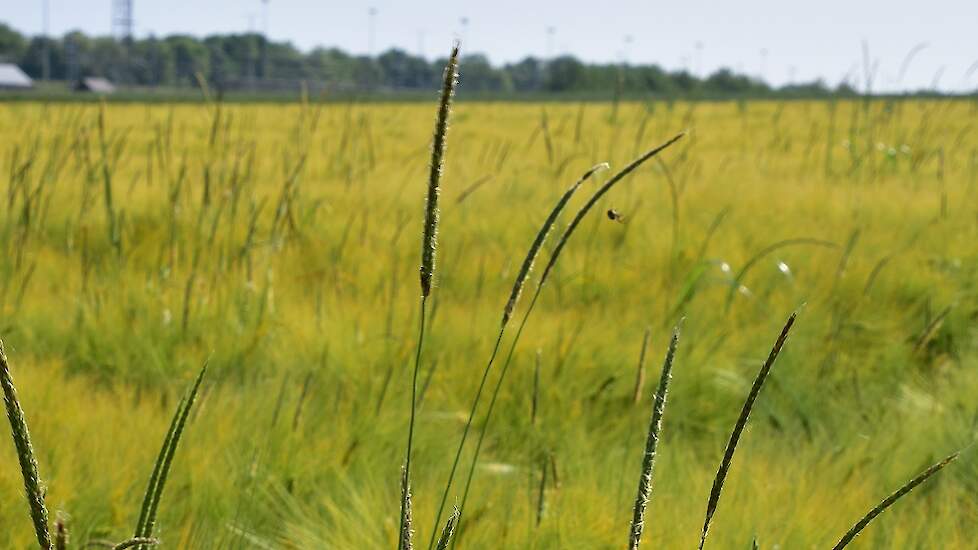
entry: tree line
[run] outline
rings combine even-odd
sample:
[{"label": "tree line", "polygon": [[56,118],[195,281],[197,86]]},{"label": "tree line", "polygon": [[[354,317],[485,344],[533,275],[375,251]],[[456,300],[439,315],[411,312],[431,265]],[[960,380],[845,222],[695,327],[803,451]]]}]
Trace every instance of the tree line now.
[{"label": "tree line", "polygon": [[[337,48],[319,47],[305,53],[288,42],[271,41],[256,33],[213,35],[202,38],[182,34],[126,40],[103,36],[91,36],[75,31],[59,37],[26,36],[0,22],[0,59],[17,64],[31,77],[70,81],[89,76],[101,76],[126,85],[152,87],[178,87],[199,86],[201,78],[216,89],[241,90],[284,89],[304,82],[319,89],[360,92],[383,91],[426,91],[437,88],[444,59],[431,60],[394,48],[374,56],[354,55]],[[586,63],[566,54],[548,60],[530,56],[520,61],[494,67],[485,55],[474,53],[463,57],[465,91],[491,94],[534,93],[544,94],[649,95],[668,97],[821,96],[837,94],[852,95],[856,91],[845,83],[832,89],[821,80],[775,88],[758,79],[723,68],[702,78],[686,70],[667,70],[655,64]]]}]

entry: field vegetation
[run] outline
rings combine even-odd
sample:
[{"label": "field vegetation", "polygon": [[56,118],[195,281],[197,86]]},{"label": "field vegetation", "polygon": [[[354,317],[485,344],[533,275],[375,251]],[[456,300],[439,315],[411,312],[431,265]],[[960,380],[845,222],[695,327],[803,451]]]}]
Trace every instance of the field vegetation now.
[{"label": "field vegetation", "polygon": [[[425,547],[460,501],[477,441],[480,455],[454,540],[459,548],[620,548],[627,544],[648,435],[660,365],[675,326],[682,332],[674,356],[642,538],[648,548],[697,546],[717,468],[748,393],[757,396],[711,520],[710,548],[830,548],[866,511],[927,467],[964,448],[958,460],[884,513],[852,543],[853,548],[971,548],[978,533],[978,465],[970,448],[978,426],[978,103],[962,100],[744,102],[458,103],[452,113],[441,175],[437,259],[431,294],[421,302],[418,283],[435,103],[225,104],[209,100],[194,105],[0,103],[0,164],[6,200],[0,209],[0,335],[27,422],[52,518],[67,526],[74,544],[133,537],[154,463],[176,409],[187,417],[152,534],[171,548],[389,548],[397,545],[406,435],[416,394],[410,476],[415,547]],[[36,546],[15,446],[0,443],[0,547]],[[555,204],[583,174],[604,161],[610,166],[586,178],[554,225],[504,334],[499,323],[528,248]],[[581,221],[535,299],[536,284],[573,215],[614,173],[683,130],[686,135],[621,179]],[[438,522],[442,492],[497,334],[503,343]],[[789,314],[799,311],[790,334],[759,395],[751,388]],[[206,362],[207,372],[191,409],[184,398]],[[508,363],[506,356],[529,304],[534,308]]]}]

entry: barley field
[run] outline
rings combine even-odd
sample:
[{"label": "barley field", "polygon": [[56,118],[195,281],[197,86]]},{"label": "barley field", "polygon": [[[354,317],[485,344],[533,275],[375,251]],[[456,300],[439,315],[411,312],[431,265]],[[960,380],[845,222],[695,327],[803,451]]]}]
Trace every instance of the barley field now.
[{"label": "barley field", "polygon": [[[687,135],[629,174],[597,202],[564,249],[512,353],[454,540],[458,548],[626,548],[662,360],[675,325],[680,328],[642,538],[648,548],[690,548],[699,543],[712,482],[745,399],[788,314],[799,313],[739,441],[709,531],[709,548],[830,548],[864,513],[925,468],[960,449],[960,458],[881,515],[852,543],[851,548],[973,548],[978,532],[978,463],[971,448],[978,423],[978,104],[971,100],[878,100],[865,101],[540,103],[456,102],[451,116],[441,180],[437,259],[419,366],[410,476],[414,546],[426,548],[461,497],[486,409],[517,328],[507,328],[443,512],[438,514],[445,483],[523,257],[557,199],[593,165],[610,164],[585,181],[556,222],[513,315],[521,320],[545,262],[574,213],[606,179],[640,155],[684,130]],[[0,333],[33,445],[52,525],[66,525],[73,546],[132,538],[147,485],[174,410],[205,362],[208,368],[173,460],[153,535],[167,548],[396,548],[420,313],[418,275],[437,98],[418,103],[0,103],[0,178],[6,198],[1,210]],[[0,548],[37,546],[14,445],[5,434],[0,445]]]}]

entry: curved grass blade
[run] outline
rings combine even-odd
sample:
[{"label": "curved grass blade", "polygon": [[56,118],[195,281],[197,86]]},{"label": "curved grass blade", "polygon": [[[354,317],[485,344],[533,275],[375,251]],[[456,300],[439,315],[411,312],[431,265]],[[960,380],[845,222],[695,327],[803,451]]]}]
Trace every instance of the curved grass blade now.
[{"label": "curved grass blade", "polygon": [[[157,464],[154,469],[155,481],[151,476],[151,481],[144,499],[144,511],[140,513],[142,521],[137,524],[137,531],[133,538],[151,538],[154,531],[159,504],[178,444],[185,428],[188,417],[194,403],[207,368],[206,363],[202,368],[189,392],[179,405],[171,427],[157,460]],[[145,544],[139,543],[137,547],[142,548]]]},{"label": "curved grass blade", "polygon": [[704,548],[711,521],[716,510],[726,476],[729,470],[733,456],[740,438],[749,418],[753,406],[775,361],[779,354],[796,319],[796,313],[792,313],[784,326],[767,359],[761,368],[756,377],[729,439],[714,481],[709,498],[699,546],[700,550]]},{"label": "curved grass blade", "polygon": [[602,163],[594,166],[582,175],[559,199],[539,230],[525,256],[522,266],[516,278],[509,298],[505,306],[498,335],[476,392],[449,475],[436,515],[429,544],[429,549],[435,544],[434,538],[444,510],[464,447],[485,388],[485,384],[496,358],[506,328],[537,257],[559,216],[578,189],[597,172],[607,167],[607,163]]},{"label": "curved grass blade", "polygon": [[576,229],[587,214],[608,191],[641,165],[682,138],[685,134],[683,131],[661,145],[650,150],[630,163],[604,183],[580,209],[564,231],[537,283],[531,302],[524,313],[492,394],[483,425],[467,475],[466,484],[460,506],[460,523],[476,466],[484,438],[488,430],[498,395],[507,373],[522,333],[539,297],[541,292],[563,249]]},{"label": "curved grass blade", "polygon": [[642,466],[642,472],[639,482],[637,495],[633,510],[633,516],[629,536],[629,550],[638,550],[645,522],[645,513],[652,490],[652,478],[662,420],[664,412],[674,357],[678,345],[680,330],[677,325],[670,341],[660,378],[659,384],[654,397],[654,402]]},{"label": "curved grass blade", "polygon": [[637,369],[635,383],[633,391],[633,403],[637,405],[641,400],[645,379],[645,364],[646,354],[651,334],[651,326],[647,326],[643,338]]},{"label": "curved grass blade", "polygon": [[585,205],[580,209],[563,233],[548,262],[541,277],[539,285],[543,284],[556,263],[563,248],[577,227],[593,206],[616,184],[644,163],[657,155],[662,151],[672,145],[680,139],[685,136],[685,132],[681,132],[662,144],[646,152],[613,176],[595,192]]},{"label": "curved grass blade", "polygon": [[725,305],[725,312],[729,310],[738,289],[740,289],[742,282],[747,273],[756,263],[769,254],[779,249],[790,246],[803,245],[808,245],[821,246],[831,248],[838,248],[838,244],[828,241],[811,238],[796,238],[794,239],[788,239],[777,242],[762,249],[749,259],[741,269],[734,277],[730,287]]},{"label": "curved grass blade", "polygon": [[136,538],[144,530],[149,513],[156,487],[158,483],[165,456],[170,446],[177,425],[184,407],[186,397],[183,395],[178,403],[176,411],[173,417],[156,460],[144,497],[141,507],[140,515],[137,521],[137,525],[135,533]]},{"label": "curved grass blade", "polygon": [[834,547],[833,550],[841,550],[845,547],[873,520],[901,498],[959,457],[959,452],[955,452],[937,463],[931,466],[883,500],[872,509],[849,530]]},{"label": "curved grass blade", "polygon": [[599,171],[610,167],[606,162],[594,166],[586,172],[563,194],[546,219],[537,234],[529,249],[519,272],[515,280],[511,294],[504,309],[502,320],[502,326],[507,324],[516,306],[526,281],[531,271],[540,250],[557,219],[569,201],[583,183]]},{"label": "curved grass blade", "polygon": [[38,467],[31,443],[25,416],[18,399],[4,351],[2,341],[0,341],[0,379],[7,416],[11,426],[12,435],[24,481],[25,490],[35,531],[40,547],[46,550],[53,547],[48,523],[48,513],[44,502],[45,494],[38,472]]}]

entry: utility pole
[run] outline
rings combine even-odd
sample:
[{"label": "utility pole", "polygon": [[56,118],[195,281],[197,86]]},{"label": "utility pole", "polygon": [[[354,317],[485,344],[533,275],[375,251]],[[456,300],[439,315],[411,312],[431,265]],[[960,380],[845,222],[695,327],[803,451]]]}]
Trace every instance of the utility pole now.
[{"label": "utility pole", "polygon": [[[467,43],[467,34],[469,22],[469,18],[465,16],[460,18],[460,27],[461,27],[459,39],[464,48]],[[470,50],[472,48],[467,48]]]},{"label": "utility pole", "polygon": [[129,69],[133,36],[134,19],[133,18],[133,0],[113,0],[112,23],[112,32],[116,39],[122,44],[125,56],[124,69],[124,74],[116,76],[121,80],[128,80],[130,73]]},{"label": "utility pole", "polygon": [[50,10],[49,0],[42,0],[42,27],[43,39],[42,62],[42,80],[46,81],[50,80],[50,76],[51,67],[50,58],[51,54],[50,49]]},{"label": "utility pole", "polygon": [[768,54],[768,49],[763,47],[760,51],[760,72],[759,79],[762,81],[766,81],[766,70]]},{"label": "utility pole", "polygon": [[702,41],[697,41],[695,44],[695,66],[694,71],[696,76],[703,78],[707,75],[703,74],[702,61],[704,46]]},{"label": "utility pole", "polygon": [[262,24],[261,59],[260,63],[261,67],[261,79],[265,80],[271,77],[268,61],[269,39],[269,0],[262,0]]},{"label": "utility pole", "polygon": [[546,60],[550,61],[554,54],[554,41],[556,32],[556,28],[553,26],[549,26],[546,30],[547,35],[546,50]]},{"label": "utility pole", "polygon": [[368,56],[373,57],[375,53],[374,46],[375,48],[375,34],[376,18],[378,11],[376,7],[368,7],[368,34],[367,38]]},{"label": "utility pole", "polygon": [[258,67],[260,53],[256,53],[254,46],[261,48],[260,40],[256,28],[256,15],[250,12],[247,17],[248,21],[248,25],[246,39],[249,43],[246,61],[246,72],[247,88],[254,91]]},{"label": "utility pole", "polygon": [[64,42],[66,66],[66,79],[71,86],[80,79],[79,68],[78,47],[74,34],[65,37]]},{"label": "utility pole", "polygon": [[112,31],[117,40],[125,42],[131,42],[133,37],[134,20],[133,17],[133,0],[113,0],[112,23]]}]

